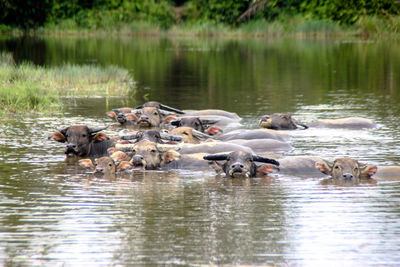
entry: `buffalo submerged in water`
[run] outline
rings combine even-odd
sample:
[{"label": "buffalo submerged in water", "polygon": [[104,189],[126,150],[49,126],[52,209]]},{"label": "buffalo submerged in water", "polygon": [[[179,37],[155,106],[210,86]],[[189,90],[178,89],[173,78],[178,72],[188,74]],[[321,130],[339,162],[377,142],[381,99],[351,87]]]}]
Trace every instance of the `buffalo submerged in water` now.
[{"label": "buffalo submerged in water", "polygon": [[61,129],[58,131],[51,134],[48,138],[62,143],[66,143],[64,153],[69,157],[99,157],[108,155],[107,149],[113,146],[114,143],[108,136],[100,132],[108,127],[98,128],[91,128],[85,125],[74,125]]}]

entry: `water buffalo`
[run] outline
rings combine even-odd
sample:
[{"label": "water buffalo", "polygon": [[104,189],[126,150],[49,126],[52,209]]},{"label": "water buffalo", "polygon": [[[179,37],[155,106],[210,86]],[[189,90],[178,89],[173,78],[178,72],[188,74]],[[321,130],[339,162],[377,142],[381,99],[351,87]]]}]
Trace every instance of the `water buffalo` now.
[{"label": "water buffalo", "polygon": [[190,127],[178,127],[171,130],[170,133],[176,136],[176,135],[182,137],[182,139],[184,143],[197,144],[210,138],[212,137],[208,135],[194,129]]},{"label": "water buffalo", "polygon": [[53,133],[47,138],[67,144],[65,148],[65,154],[69,157],[73,156],[84,157],[98,157],[107,155],[107,149],[115,144],[113,141],[103,133],[99,132],[107,128],[90,128],[85,125],[73,125],[75,126],[70,126]]},{"label": "water buffalo", "polygon": [[[273,159],[263,157],[249,153],[238,151],[227,154],[208,155],[204,156],[205,160],[213,161],[211,164],[218,174],[225,173],[227,177],[236,178],[245,178],[261,176],[266,175],[271,172],[277,169],[274,165],[279,166],[279,162]],[[256,165],[255,161],[256,162],[262,162],[267,164]],[[216,161],[224,161],[224,163],[220,163]]]},{"label": "water buffalo", "polygon": [[170,141],[179,142],[183,140],[182,136],[177,135],[173,135],[158,131],[152,130],[139,130],[141,131],[137,131],[130,133],[121,132],[120,131],[119,136],[121,140],[133,140],[136,142],[142,141],[143,140],[147,140],[152,141],[158,143],[164,143]]},{"label": "water buffalo", "polygon": [[378,168],[374,165],[367,165],[359,163],[357,160],[347,157],[338,158],[333,161],[333,163],[329,163],[325,161],[318,162],[314,165],[323,173],[331,176],[331,181],[335,182],[354,183],[359,183],[361,179],[367,180],[372,179],[371,176],[375,174]]},{"label": "water buffalo", "polygon": [[374,128],[376,127],[376,123],[369,119],[362,118],[358,117],[352,117],[337,119],[332,119],[318,120],[314,121],[307,125],[298,122],[291,116],[287,114],[275,113],[276,114],[262,116],[258,123],[261,127],[266,128],[278,130],[292,130],[297,129],[299,125],[305,129],[310,127],[321,128],[340,128],[357,129]]},{"label": "water buffalo", "polygon": [[[178,127],[187,126],[185,127],[190,127],[198,131],[211,135],[215,135],[220,134],[223,132],[221,128],[209,124],[203,123],[203,121],[198,117],[183,117],[181,118],[177,118],[171,121],[170,122],[171,125]],[[212,122],[208,121],[208,123],[214,123]]]},{"label": "water buffalo", "polygon": [[334,119],[330,119],[318,120],[310,123],[309,125],[310,127],[327,128],[338,128],[357,129],[361,129],[376,128],[376,124],[373,120],[357,117],[347,117],[349,118]]},{"label": "water buffalo", "polygon": [[185,114],[185,112],[181,110],[174,108],[168,106],[155,101],[150,101],[136,107],[134,108],[137,109],[141,109],[147,107],[154,107],[160,110],[163,110],[172,112],[178,114]]},{"label": "water buffalo", "polygon": [[138,119],[136,115],[134,113],[133,115],[134,109],[128,107],[124,107],[122,108],[114,109],[111,111],[106,113],[106,116],[110,118],[115,121],[119,122],[122,125],[136,125]]},{"label": "water buffalo", "polygon": [[146,140],[143,140],[134,144],[116,144],[116,148],[125,152],[131,153],[133,154],[132,158],[130,162],[136,167],[141,167],[148,170],[151,169],[157,169],[163,165],[175,160],[179,159],[180,155],[177,151],[180,147],[163,144],[158,144],[154,142]]},{"label": "water buffalo", "polygon": [[229,112],[224,110],[214,109],[206,109],[204,110],[185,110],[185,115],[190,116],[207,116],[214,115],[219,116],[226,117],[233,120],[241,120],[241,118],[235,113]]},{"label": "water buffalo", "polygon": [[246,140],[259,139],[273,139],[281,141],[286,141],[290,140],[290,135],[280,132],[274,130],[266,129],[258,129],[250,130],[238,129],[240,130],[235,130],[219,136],[215,137],[215,139],[223,141],[227,141],[235,139],[242,139]]},{"label": "water buffalo", "polygon": [[190,144],[184,143],[181,147],[179,151],[182,154],[204,153],[210,154],[221,153],[228,153],[234,151],[242,151],[244,152],[253,153],[253,150],[251,148],[243,146],[236,144],[224,142],[214,141],[216,142],[206,142],[199,144]]},{"label": "water buffalo", "polygon": [[381,180],[392,180],[399,181],[400,179],[400,166],[379,166],[377,171],[373,176],[374,179]]},{"label": "water buffalo", "polygon": [[232,139],[225,142],[236,144],[247,147],[251,148],[254,152],[258,153],[262,153],[275,151],[288,151],[293,149],[293,147],[289,144],[285,142],[277,140],[271,139],[253,139],[249,140],[241,139]]},{"label": "water buffalo", "polygon": [[132,168],[132,164],[126,161],[122,161],[117,163],[114,161],[112,157],[104,156],[106,157],[95,158],[94,162],[90,159],[82,159],[78,161],[79,165],[82,167],[95,172],[96,173],[107,175],[114,174],[117,172],[121,172],[129,169]]},{"label": "water buffalo", "polygon": [[262,116],[258,122],[258,123],[261,127],[270,129],[279,130],[292,130],[297,129],[299,125],[305,129],[309,127],[305,125],[296,121],[292,116],[288,114],[279,113],[275,113],[271,115],[266,115]]}]

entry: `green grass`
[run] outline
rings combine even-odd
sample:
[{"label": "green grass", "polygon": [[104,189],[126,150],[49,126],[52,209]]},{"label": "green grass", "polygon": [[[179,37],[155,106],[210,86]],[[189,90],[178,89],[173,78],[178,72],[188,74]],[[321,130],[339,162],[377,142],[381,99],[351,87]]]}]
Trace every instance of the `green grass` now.
[{"label": "green grass", "polygon": [[47,68],[33,65],[29,63],[15,64],[10,54],[0,54],[0,108],[3,112],[50,111],[59,109],[60,97],[69,96],[75,97],[80,96],[93,96],[128,95],[135,87],[134,81],[128,71],[114,66],[105,67],[101,67],[93,65],[86,65],[80,66],[67,64],[59,67]]},{"label": "green grass", "polygon": [[[344,25],[328,20],[317,20],[305,15],[299,15],[293,16],[283,15],[273,21],[268,21],[264,19],[254,19],[247,22],[243,23],[236,27],[224,24],[201,20],[195,21],[177,22],[167,29],[162,28],[159,23],[143,20],[135,20],[128,22],[122,22],[114,23],[105,17],[103,25],[88,27],[90,26],[82,27],[74,19],[68,19],[61,21],[57,24],[48,24],[30,33],[34,34],[55,35],[89,35],[108,36],[113,35],[117,36],[122,35],[153,36],[178,36],[215,37],[266,37],[287,35],[304,37],[311,36],[325,37],[340,36],[357,36],[380,37],[384,36],[397,37],[400,33],[400,16],[388,16],[384,17],[372,16],[366,16],[360,17],[354,25]],[[0,24],[0,32],[16,34],[22,34],[22,31],[8,27]]]}]

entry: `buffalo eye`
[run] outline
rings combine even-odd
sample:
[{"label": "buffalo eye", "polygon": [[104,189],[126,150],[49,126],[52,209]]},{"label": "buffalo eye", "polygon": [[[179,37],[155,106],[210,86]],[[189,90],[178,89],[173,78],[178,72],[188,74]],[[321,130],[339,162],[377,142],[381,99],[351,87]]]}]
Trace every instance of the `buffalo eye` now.
[{"label": "buffalo eye", "polygon": [[82,134],[82,137],[87,137],[87,135],[86,134]]}]

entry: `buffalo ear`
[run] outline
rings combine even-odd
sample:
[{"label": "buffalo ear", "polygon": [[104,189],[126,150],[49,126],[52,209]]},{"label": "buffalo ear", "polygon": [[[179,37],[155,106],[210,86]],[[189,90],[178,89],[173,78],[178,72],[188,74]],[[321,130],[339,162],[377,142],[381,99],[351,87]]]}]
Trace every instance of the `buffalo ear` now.
[{"label": "buffalo ear", "polygon": [[82,159],[78,161],[78,164],[82,167],[90,170],[94,170],[95,168],[95,167],[91,159]]},{"label": "buffalo ear", "polygon": [[373,165],[368,165],[366,166],[361,169],[361,174],[359,175],[363,178],[371,178],[371,176],[373,176],[377,171],[377,166]]},{"label": "buffalo ear", "polygon": [[117,116],[117,114],[113,111],[109,111],[111,112],[107,112],[106,115],[108,117],[113,120],[116,120]]},{"label": "buffalo ear", "polygon": [[221,128],[220,128],[216,126],[212,126],[208,127],[205,131],[205,133],[211,136],[216,135],[224,132],[223,131]]},{"label": "buffalo ear", "polygon": [[175,160],[178,160],[180,157],[180,153],[177,152],[173,150],[170,150],[162,154],[162,162],[165,164],[171,162]]},{"label": "buffalo ear", "polygon": [[52,139],[58,142],[62,142],[62,143],[66,142],[66,138],[65,135],[60,132],[55,132],[51,134],[48,137],[48,139]]},{"label": "buffalo ear", "polygon": [[97,143],[107,140],[109,140],[109,138],[106,134],[102,133],[98,133],[93,137],[92,141],[95,143]]},{"label": "buffalo ear", "polygon": [[137,116],[132,113],[127,113],[126,115],[125,113],[125,118],[128,120],[132,121],[136,121],[138,120]]},{"label": "buffalo ear", "polygon": [[331,174],[332,168],[327,162],[323,161],[324,162],[320,161],[322,162],[317,162],[315,163],[315,167],[319,169],[322,173],[329,175]]},{"label": "buffalo ear", "polygon": [[128,170],[132,168],[133,166],[130,162],[126,161],[121,161],[118,165],[116,169],[117,172],[120,172]]},{"label": "buffalo ear", "polygon": [[279,170],[279,168],[273,165],[269,164],[262,164],[258,166],[256,170],[257,175],[255,176],[263,175],[267,175],[269,173]]},{"label": "buffalo ear", "polygon": [[217,174],[220,174],[225,172],[223,166],[224,164],[219,162],[213,161],[208,163],[210,164],[209,165],[215,170]]}]

